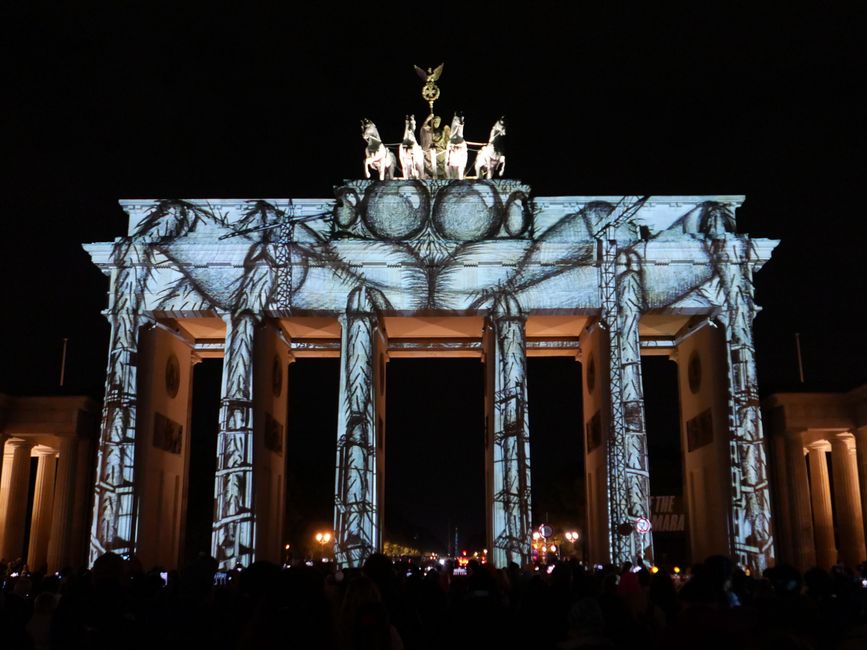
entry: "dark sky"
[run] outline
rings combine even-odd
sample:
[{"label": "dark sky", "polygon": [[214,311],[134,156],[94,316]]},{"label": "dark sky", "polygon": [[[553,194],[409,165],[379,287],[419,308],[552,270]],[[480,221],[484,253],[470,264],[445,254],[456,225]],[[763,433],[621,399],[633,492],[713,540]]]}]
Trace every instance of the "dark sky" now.
[{"label": "dark sky", "polygon": [[[428,13],[365,4],[363,17],[326,4],[256,14],[239,4],[229,13],[216,13],[214,4],[187,8],[148,2],[113,10],[75,8],[29,9],[7,21],[2,146],[6,164],[0,262],[5,297],[0,337],[0,393],[56,393],[62,338],[70,337],[66,392],[101,395],[108,329],[101,315],[107,286],[78,244],[112,239],[126,230],[118,198],[328,197],[335,182],[360,175],[363,146],[357,129],[360,117],[373,118],[387,140],[399,138],[404,113],[425,114],[412,64],[433,66],[445,61],[438,112],[465,111],[470,138],[482,139],[501,113],[509,118],[509,175],[530,183],[538,195],[744,193],[748,199],[737,215],[740,231],[783,241],[756,281],[758,302],[765,308],[755,323],[761,390],[844,390],[867,380],[865,217],[862,198],[867,158],[863,16],[786,8],[786,14],[659,13],[658,7],[606,14],[548,9],[540,2],[519,12],[441,7]],[[577,427],[577,373],[564,364],[533,362],[530,369],[541,429],[533,449],[538,508],[555,510],[581,442],[570,435]],[[400,362],[389,371],[410,385],[433,378],[421,391],[390,399],[391,458],[433,457],[440,451],[403,437],[426,393],[446,404],[449,376],[472,377],[460,364]],[[422,463],[428,482],[464,475],[476,509],[480,469],[461,463]],[[436,413],[453,414],[451,428],[469,427],[481,404],[481,393],[458,408],[437,407]],[[418,493],[405,497],[390,487],[390,516],[410,518]],[[808,384],[798,385],[793,333],[800,331]],[[330,378],[327,362],[295,371]],[[435,520],[410,522],[412,526],[441,529],[442,503]],[[398,467],[392,475],[413,477]]]}]

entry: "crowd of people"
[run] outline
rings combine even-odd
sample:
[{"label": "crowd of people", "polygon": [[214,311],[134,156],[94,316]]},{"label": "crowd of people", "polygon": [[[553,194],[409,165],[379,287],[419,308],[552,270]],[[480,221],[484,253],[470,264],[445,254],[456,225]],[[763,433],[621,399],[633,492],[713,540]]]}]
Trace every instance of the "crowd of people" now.
[{"label": "crowd of people", "polygon": [[0,599],[0,647],[10,649],[228,649],[313,648],[320,650],[479,648],[486,649],[695,648],[867,648],[867,564],[854,571],[838,565],[830,571],[814,568],[803,574],[783,564],[766,571],[762,577],[748,575],[723,556],[710,557],[679,577],[663,569],[654,573],[643,567],[587,567],[573,560],[526,570],[514,565],[500,569],[471,560],[464,575],[453,575],[449,565],[430,567],[373,554],[360,569],[340,569],[329,563],[280,566],[260,561],[243,570],[222,574],[213,558],[202,555],[179,572],[146,571],[135,561],[107,552],[90,569],[46,575],[26,572],[12,564],[0,566],[4,581]]}]

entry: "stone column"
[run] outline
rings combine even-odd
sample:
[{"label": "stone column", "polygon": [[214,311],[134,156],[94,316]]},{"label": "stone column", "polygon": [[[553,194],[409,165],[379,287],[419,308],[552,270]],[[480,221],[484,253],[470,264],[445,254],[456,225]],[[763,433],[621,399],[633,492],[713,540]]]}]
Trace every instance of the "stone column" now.
[{"label": "stone column", "polygon": [[855,567],[865,559],[864,534],[857,471],[852,452],[854,451],[854,437],[850,434],[837,434],[832,439],[833,477],[837,527],[840,539],[840,558],[848,567]]},{"label": "stone column", "polygon": [[57,571],[81,561],[80,558],[75,558],[68,552],[72,544],[71,531],[73,520],[72,516],[75,503],[74,499],[77,469],[77,454],[78,440],[73,436],[60,438],[57,465],[51,529],[47,550],[47,561],[49,571]]},{"label": "stone column", "polygon": [[381,530],[381,516],[377,468],[377,415],[376,410],[377,348],[380,343],[380,323],[369,288],[359,286],[349,294],[346,313],[340,317],[341,331],[340,390],[337,441],[334,526],[335,532],[334,548],[335,560],[344,565],[358,568],[371,553],[380,548]]},{"label": "stone column", "polygon": [[[859,479],[859,488],[862,513],[862,526],[867,526],[867,426],[856,427],[854,436],[855,440],[855,457],[857,468],[857,472]],[[863,534],[867,535],[867,529],[865,529]]]},{"label": "stone column", "polygon": [[753,323],[757,310],[754,298],[752,248],[748,239],[717,232],[708,243],[716,278],[704,290],[713,303],[721,307],[717,319],[725,330],[729,383],[729,447],[731,478],[730,510],[731,522],[730,530],[732,550],[738,562],[758,574],[774,563],[774,548],[771,515],[771,501],[764,435],[762,425],[753,340]]},{"label": "stone column", "polygon": [[602,319],[608,331],[610,372],[611,416],[607,446],[611,559],[614,563],[635,562],[637,558],[653,563],[652,535],[648,532],[638,533],[636,523],[642,519],[650,520],[650,489],[639,334],[639,322],[643,305],[640,258],[634,250],[624,249],[617,253],[616,300],[614,310],[609,306],[603,309]]},{"label": "stone column", "polygon": [[[6,445],[6,441],[4,440],[2,457],[0,457],[0,524],[5,521],[8,502],[7,496],[9,485],[10,476],[14,455],[14,447],[10,445]],[[0,534],[0,546],[2,546],[2,534]]]},{"label": "stone column", "polygon": [[788,492],[790,508],[789,515],[793,537],[791,542],[794,555],[793,561],[799,570],[804,571],[816,565],[816,555],[810,498],[810,491],[807,473],[802,432],[787,432],[785,436],[785,460],[788,477]]},{"label": "stone column", "polygon": [[57,462],[55,449],[41,448],[37,452],[38,460],[36,481],[32,513],[27,563],[32,570],[40,570],[46,563],[51,526],[55,484],[55,473]]},{"label": "stone column", "polygon": [[[133,553],[135,549],[137,516],[134,489],[136,423],[139,316],[134,310],[121,310],[111,315],[111,335],[95,484],[89,559],[91,565],[103,553],[110,551],[123,555]],[[132,273],[130,269],[123,268],[119,273]],[[125,284],[118,280],[119,286]]]},{"label": "stone column", "polygon": [[488,532],[494,566],[504,568],[512,561],[523,567],[531,560],[531,538],[532,532],[529,427],[527,408],[525,324],[526,318],[514,297],[507,295],[496,299],[489,319],[488,346],[486,354],[490,390],[488,422],[490,429],[488,450],[491,484],[488,489],[491,530]]},{"label": "stone column", "polygon": [[829,477],[826,458],[825,454],[829,447],[828,442],[813,443],[809,448],[811,494],[817,565],[826,569],[837,562],[837,550],[835,544]]},{"label": "stone column", "polygon": [[[3,468],[5,451],[5,445],[10,436],[4,433],[0,433],[0,485],[2,485]],[[0,498],[2,498],[2,493],[0,493]]]},{"label": "stone column", "polygon": [[237,566],[249,566],[255,560],[255,517],[253,475],[253,408],[252,401],[253,379],[253,347],[256,318],[251,312],[245,311],[224,316],[226,327],[223,366],[215,483],[215,507],[212,531],[212,553],[223,571]]},{"label": "stone column", "polygon": [[30,454],[33,443],[27,440],[13,439],[7,442],[4,458],[4,468],[0,490],[2,501],[0,505],[0,515],[3,526],[0,536],[0,558],[14,560],[22,557],[30,474]]}]

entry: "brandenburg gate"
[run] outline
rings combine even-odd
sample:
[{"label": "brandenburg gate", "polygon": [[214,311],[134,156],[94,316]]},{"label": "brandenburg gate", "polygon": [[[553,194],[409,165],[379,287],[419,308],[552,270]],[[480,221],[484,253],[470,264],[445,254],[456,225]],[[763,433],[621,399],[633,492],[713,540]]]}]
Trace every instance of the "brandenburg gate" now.
[{"label": "brandenburg gate", "polygon": [[586,539],[592,561],[653,560],[652,531],[647,532],[650,493],[641,365],[641,355],[665,355],[677,361],[687,509],[693,557],[725,552],[756,571],[774,562],[766,453],[757,392],[752,326],[758,308],[753,299],[753,275],[769,258],[777,242],[736,233],[735,213],[742,196],[533,196],[530,187],[514,180],[411,179],[345,181],[331,199],[133,200],[121,202],[129,218],[128,234],[111,242],[84,245],[95,263],[110,279],[107,311],[111,334],[90,543],[91,561],[103,552],[136,553],[145,564],[177,565],[181,554],[188,482],[192,366],[203,357],[223,358],[211,550],[224,569],[262,559],[279,561],[284,536],[285,464],[293,450],[287,441],[287,366],[298,357],[337,356],[341,359],[334,512],[335,558],[355,566],[382,546],[385,457],[385,373],[390,357],[477,356],[486,366],[486,467],[487,535],[495,565],[529,562],[532,527],[526,357],[568,355],[582,364],[584,429],[587,499]]}]

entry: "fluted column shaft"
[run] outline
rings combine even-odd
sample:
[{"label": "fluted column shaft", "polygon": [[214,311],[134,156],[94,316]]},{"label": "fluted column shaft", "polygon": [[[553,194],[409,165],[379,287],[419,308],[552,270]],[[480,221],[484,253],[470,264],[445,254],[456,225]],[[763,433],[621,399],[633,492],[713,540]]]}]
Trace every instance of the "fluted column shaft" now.
[{"label": "fluted column shaft", "polygon": [[47,561],[49,571],[57,571],[77,561],[70,556],[69,550],[71,543],[72,514],[74,503],[78,440],[73,437],[65,437],[60,439],[56,475],[56,486],[54,498],[50,538],[47,551]]},{"label": "fluted column shaft", "polygon": [[56,454],[54,450],[41,450],[37,450],[38,462],[27,559],[27,563],[32,570],[39,570],[46,564],[48,543],[51,530],[52,512],[55,486]]},{"label": "fluted column shaft", "polygon": [[791,509],[789,514],[792,524],[791,528],[793,536],[792,545],[794,553],[793,562],[802,572],[816,565],[816,556],[810,497],[810,489],[808,480],[803,442],[803,436],[801,432],[790,432],[785,439],[786,466],[788,471],[788,489]]},{"label": "fluted column shaft", "polygon": [[862,516],[862,530],[867,537],[867,529],[863,528],[867,525],[867,426],[857,427],[854,433],[857,471],[859,479],[859,487]]},{"label": "fluted column shaft", "polygon": [[341,344],[340,389],[336,462],[334,527],[335,531],[334,550],[336,561],[348,566],[360,567],[368,556],[379,548],[381,513],[379,499],[379,482],[382,478],[377,474],[376,362],[379,320],[367,289],[357,288],[350,293],[345,314],[341,316]]},{"label": "fluted column shaft", "polygon": [[752,246],[747,239],[718,236],[711,243],[715,271],[719,278],[721,294],[716,297],[723,309],[717,319],[725,329],[730,394],[729,405],[729,446],[731,481],[730,506],[732,550],[736,561],[747,566],[757,574],[774,564],[774,551],[770,488],[763,428],[762,424],[753,338],[753,322],[758,309],[754,300]]},{"label": "fluted column shaft", "polygon": [[620,251],[617,258],[616,291],[616,310],[604,309],[602,317],[607,326],[609,338],[609,382],[611,394],[611,421],[607,444],[609,501],[609,535],[612,563],[634,562],[638,557],[653,563],[653,546],[651,533],[638,531],[636,524],[641,519],[650,520],[650,484],[639,332],[639,323],[644,303],[641,275],[641,259],[633,252]]},{"label": "fluted column shaft", "polygon": [[22,440],[11,440],[6,445],[6,452],[4,456],[4,468],[0,490],[0,519],[3,525],[0,535],[0,558],[11,560],[21,557],[23,552],[25,524],[30,472],[30,453],[33,443]]},{"label": "fluted column shaft", "polygon": [[843,562],[850,567],[856,567],[864,558],[864,535],[857,471],[852,454],[853,437],[848,434],[833,437],[832,444],[832,453],[835,502],[837,511],[837,525],[840,537],[840,555]]},{"label": "fluted column shaft", "polygon": [[[0,433],[0,485],[2,485],[3,469],[3,462],[5,451],[5,445],[10,436],[8,434]],[[2,498],[2,493],[0,493],[0,498]],[[1,518],[0,522],[2,522]]]},{"label": "fluted column shaft", "polygon": [[817,564],[826,569],[836,563],[837,551],[835,544],[829,477],[824,445],[810,447],[809,452],[811,494],[815,543],[816,548]]},{"label": "fluted column shaft", "polygon": [[526,318],[513,298],[506,298],[495,303],[489,320],[490,336],[487,363],[491,364],[493,394],[491,394],[489,419],[493,429],[490,451],[492,472],[491,499],[490,507],[492,558],[496,567],[505,567],[512,562],[525,566],[530,560],[530,547],[532,530],[529,423],[527,405],[525,325]]},{"label": "fluted column shaft", "polygon": [[255,558],[255,515],[253,473],[253,358],[252,353],[256,317],[251,312],[241,312],[224,317],[227,327],[223,363],[222,388],[215,483],[215,508],[212,530],[212,552],[222,570],[251,565]]},{"label": "fluted column shaft", "polygon": [[[90,541],[89,561],[90,565],[105,552],[128,554],[134,552],[136,543],[137,503],[134,487],[136,431],[139,316],[134,310],[117,310],[110,316],[111,328],[110,346],[97,463]],[[129,279],[134,273],[129,269],[123,269],[119,275]],[[116,279],[119,287],[126,284]]]}]

